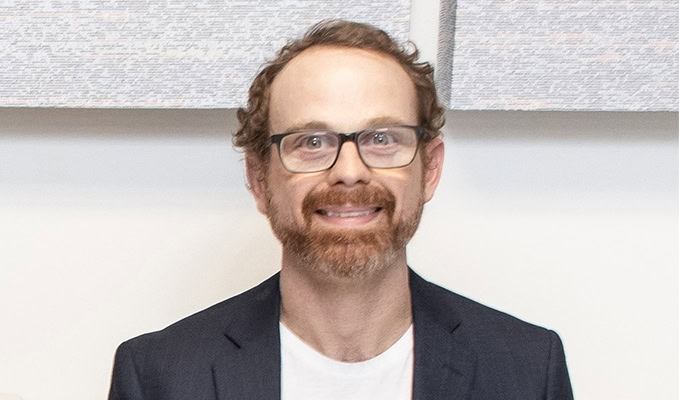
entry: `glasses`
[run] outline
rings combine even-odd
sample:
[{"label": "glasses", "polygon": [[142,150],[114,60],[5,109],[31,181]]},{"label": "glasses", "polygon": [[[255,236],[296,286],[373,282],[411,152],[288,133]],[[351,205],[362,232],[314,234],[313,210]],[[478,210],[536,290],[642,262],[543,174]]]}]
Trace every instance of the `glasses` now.
[{"label": "glasses", "polygon": [[332,168],[336,162],[343,144],[348,141],[355,143],[360,157],[364,164],[371,168],[397,168],[409,165],[413,160],[417,152],[419,140],[424,134],[424,128],[419,126],[393,125],[368,129],[352,133],[340,133],[324,130],[307,130],[290,132],[272,135],[270,139],[272,143],[277,145],[282,163],[287,170],[294,173],[305,173],[322,171]]}]

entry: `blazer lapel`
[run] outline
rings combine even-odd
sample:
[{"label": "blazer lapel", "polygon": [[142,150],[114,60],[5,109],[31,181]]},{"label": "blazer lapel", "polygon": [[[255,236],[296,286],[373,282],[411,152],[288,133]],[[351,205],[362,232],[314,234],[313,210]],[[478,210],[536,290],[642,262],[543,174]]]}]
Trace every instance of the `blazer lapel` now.
[{"label": "blazer lapel", "polygon": [[229,323],[225,330],[223,341],[224,345],[216,358],[213,368],[213,375],[217,400],[247,399],[252,400],[265,400],[280,399],[280,348],[279,325],[280,306],[279,275],[277,274],[255,289],[254,301],[244,302],[243,307]]},{"label": "blazer lapel", "polygon": [[411,270],[410,275],[410,281],[414,327],[414,361],[413,400],[448,399],[463,400],[469,398],[475,372],[475,360],[474,355],[469,344],[456,333],[462,322],[455,313],[446,303],[445,299],[438,298],[430,283],[425,281]]}]

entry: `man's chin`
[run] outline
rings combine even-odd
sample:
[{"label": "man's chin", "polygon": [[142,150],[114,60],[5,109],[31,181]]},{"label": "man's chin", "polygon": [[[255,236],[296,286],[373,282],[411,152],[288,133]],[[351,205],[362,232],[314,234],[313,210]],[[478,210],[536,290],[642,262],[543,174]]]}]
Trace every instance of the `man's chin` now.
[{"label": "man's chin", "polygon": [[347,245],[338,244],[323,247],[322,249],[312,249],[317,251],[313,251],[302,257],[307,259],[307,263],[311,270],[332,278],[349,279],[353,279],[364,278],[382,270],[392,263],[395,257],[393,249],[378,249],[373,246],[362,244],[355,244]]}]

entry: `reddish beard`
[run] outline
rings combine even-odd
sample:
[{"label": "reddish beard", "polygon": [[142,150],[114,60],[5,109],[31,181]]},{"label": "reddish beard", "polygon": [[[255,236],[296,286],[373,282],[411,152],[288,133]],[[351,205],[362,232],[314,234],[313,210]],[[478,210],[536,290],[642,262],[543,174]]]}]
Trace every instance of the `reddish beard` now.
[{"label": "reddish beard", "polygon": [[[268,208],[267,213],[273,232],[281,242],[284,248],[294,254],[303,267],[309,268],[338,277],[358,277],[382,269],[394,261],[398,251],[404,248],[416,231],[422,214],[423,206],[422,198],[414,212],[395,222],[396,197],[386,189],[379,187],[365,187],[349,190],[335,185],[326,190],[309,193],[303,201],[302,208],[304,226],[282,216],[279,209],[272,200],[271,194],[267,187]],[[340,207],[348,205],[355,207],[379,207],[381,215],[372,228],[330,228],[314,223],[313,217],[321,208]]]}]

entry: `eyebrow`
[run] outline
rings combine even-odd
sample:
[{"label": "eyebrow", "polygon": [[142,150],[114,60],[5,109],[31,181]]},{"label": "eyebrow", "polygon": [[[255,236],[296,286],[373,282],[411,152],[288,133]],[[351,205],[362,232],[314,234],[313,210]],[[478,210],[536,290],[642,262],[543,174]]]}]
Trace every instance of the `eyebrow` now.
[{"label": "eyebrow", "polygon": [[[292,125],[287,128],[284,132],[292,132],[306,130],[332,130],[328,124],[324,122],[314,120],[306,122]],[[400,119],[395,117],[382,116],[370,119],[365,125],[364,129],[386,125],[410,125]]]}]

